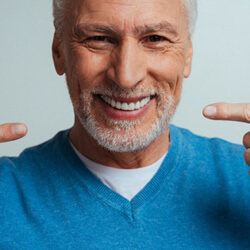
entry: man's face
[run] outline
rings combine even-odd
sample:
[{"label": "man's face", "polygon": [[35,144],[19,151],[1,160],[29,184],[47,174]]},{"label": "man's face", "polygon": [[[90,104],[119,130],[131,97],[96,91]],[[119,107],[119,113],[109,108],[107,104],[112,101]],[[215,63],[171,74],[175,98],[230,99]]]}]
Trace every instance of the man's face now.
[{"label": "man's face", "polygon": [[86,131],[102,146],[112,151],[125,152],[137,150],[148,145],[161,134],[165,132],[169,121],[179,101],[183,78],[189,76],[191,68],[192,48],[189,38],[185,14],[180,0],[77,0],[73,2],[68,1],[61,46],[58,41],[54,42],[54,58],[57,71],[60,74],[66,73],[67,83],[77,118],[81,123]]}]

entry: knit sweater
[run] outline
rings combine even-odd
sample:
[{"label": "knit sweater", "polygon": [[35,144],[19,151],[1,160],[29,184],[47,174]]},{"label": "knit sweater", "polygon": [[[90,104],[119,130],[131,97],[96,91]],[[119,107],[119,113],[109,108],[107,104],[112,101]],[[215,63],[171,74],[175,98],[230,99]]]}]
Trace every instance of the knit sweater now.
[{"label": "knit sweater", "polygon": [[245,249],[250,247],[250,180],[248,174],[248,167],[244,162],[244,150],[243,146],[232,144],[216,138],[212,139],[197,136],[186,130],[170,125],[170,137],[171,141],[169,151],[160,168],[151,180],[130,202],[106,186],[85,167],[73,150],[68,140],[68,130],[60,132],[52,139],[38,146],[27,149],[17,158],[0,157],[0,249]]}]

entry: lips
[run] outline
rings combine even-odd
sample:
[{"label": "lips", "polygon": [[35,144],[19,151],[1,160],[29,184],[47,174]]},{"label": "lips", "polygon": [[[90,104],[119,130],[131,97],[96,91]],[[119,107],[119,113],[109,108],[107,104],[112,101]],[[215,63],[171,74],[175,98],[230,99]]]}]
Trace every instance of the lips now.
[{"label": "lips", "polygon": [[151,99],[149,96],[137,101],[132,102],[128,102],[116,101],[116,100],[111,98],[107,96],[102,95],[100,96],[103,101],[110,106],[116,109],[126,111],[132,111],[137,110],[142,108],[146,105],[148,104]]}]

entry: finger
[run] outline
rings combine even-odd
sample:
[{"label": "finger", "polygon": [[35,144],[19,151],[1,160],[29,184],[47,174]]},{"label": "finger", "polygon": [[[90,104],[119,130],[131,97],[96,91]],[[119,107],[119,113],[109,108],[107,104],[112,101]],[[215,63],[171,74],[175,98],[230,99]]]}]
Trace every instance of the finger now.
[{"label": "finger", "polygon": [[245,134],[243,138],[243,145],[244,145],[246,149],[250,148],[250,132],[249,132]]},{"label": "finger", "polygon": [[6,142],[16,140],[20,138],[21,138],[27,134],[27,130],[28,130],[26,125],[25,124],[17,123],[10,123],[6,124],[0,125],[0,142]]},{"label": "finger", "polygon": [[250,103],[241,103],[237,104],[225,103],[217,103],[206,106],[203,110],[203,115],[207,118],[217,120],[223,120],[238,121],[250,123]]},{"label": "finger", "polygon": [[249,165],[250,167],[250,149],[247,149],[244,154],[244,159],[248,166]]}]

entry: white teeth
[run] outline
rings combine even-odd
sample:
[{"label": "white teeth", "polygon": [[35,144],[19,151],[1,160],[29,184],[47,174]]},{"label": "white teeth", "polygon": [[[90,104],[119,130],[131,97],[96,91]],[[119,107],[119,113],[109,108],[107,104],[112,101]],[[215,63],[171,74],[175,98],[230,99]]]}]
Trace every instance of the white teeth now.
[{"label": "white teeth", "polygon": [[115,108],[121,110],[127,110],[131,111],[142,108],[143,107],[150,101],[150,97],[147,97],[141,100],[142,101],[137,101],[136,103],[132,102],[128,104],[129,103],[123,102],[124,103],[118,102],[117,102],[113,99],[110,98],[106,96],[101,95],[102,100],[106,103]]},{"label": "white teeth", "polygon": [[122,103],[122,105],[121,109],[124,110],[128,110],[128,104],[126,103]]},{"label": "white teeth", "polygon": [[109,97],[108,100],[109,105],[111,105],[111,99]]},{"label": "white teeth", "polygon": [[132,110],[131,111],[135,109],[135,104],[134,103],[130,103],[128,106],[128,110]]},{"label": "white teeth", "polygon": [[141,105],[144,106],[146,104],[147,100],[145,99],[144,98],[141,102]]},{"label": "white teeth", "polygon": [[140,107],[140,103],[141,105],[140,101],[138,101],[135,106],[135,109],[139,109]]},{"label": "white teeth", "polygon": [[111,102],[111,106],[114,107],[116,106],[116,103],[113,99]]},{"label": "white teeth", "polygon": [[117,109],[121,109],[122,107],[122,105],[119,101],[118,103],[117,101],[116,106]]}]

